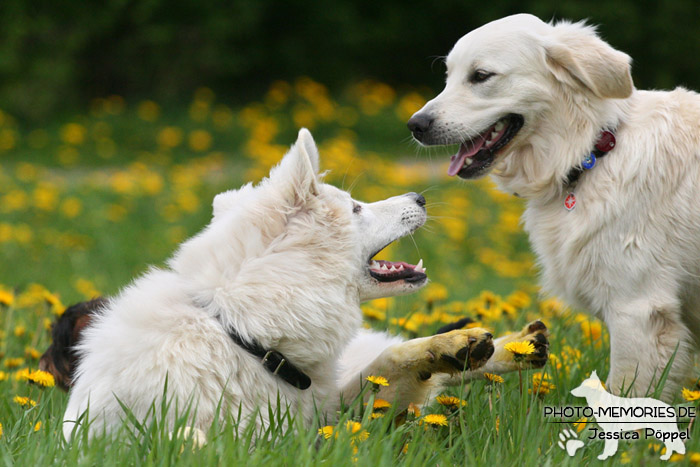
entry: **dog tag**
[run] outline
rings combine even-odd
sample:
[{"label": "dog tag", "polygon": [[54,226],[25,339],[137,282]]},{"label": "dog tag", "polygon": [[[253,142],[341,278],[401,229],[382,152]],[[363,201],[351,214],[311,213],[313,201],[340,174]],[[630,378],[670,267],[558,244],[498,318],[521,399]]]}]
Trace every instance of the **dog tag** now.
[{"label": "dog tag", "polygon": [[615,137],[613,133],[609,131],[603,131],[600,135],[598,140],[595,145],[596,149],[602,152],[609,152],[615,147],[616,141]]},{"label": "dog tag", "polygon": [[587,170],[588,170],[592,169],[595,165],[597,161],[595,155],[591,153],[585,157],[582,163],[583,168]]},{"label": "dog tag", "polygon": [[564,204],[565,208],[569,211],[571,211],[575,208],[576,204],[576,198],[573,192],[570,192],[565,199]]}]

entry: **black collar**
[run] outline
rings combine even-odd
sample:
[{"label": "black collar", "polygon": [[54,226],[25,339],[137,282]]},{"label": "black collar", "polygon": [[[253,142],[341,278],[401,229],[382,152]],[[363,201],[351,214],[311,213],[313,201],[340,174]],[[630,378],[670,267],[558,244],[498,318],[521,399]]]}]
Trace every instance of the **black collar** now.
[{"label": "black collar", "polygon": [[584,171],[592,169],[596,164],[597,159],[604,157],[605,155],[615,147],[616,141],[614,134],[615,130],[603,130],[599,135],[598,139],[595,144],[594,148],[583,160],[580,165],[571,168],[567,175],[565,186],[569,187],[576,183],[581,175]]},{"label": "black collar", "polygon": [[228,329],[227,333],[234,342],[249,353],[261,359],[261,363],[273,374],[281,378],[291,385],[299,389],[304,390],[309,388],[311,384],[311,378],[293,364],[282,354],[276,350],[263,348],[257,341],[253,340],[249,342],[245,340],[234,330]]}]

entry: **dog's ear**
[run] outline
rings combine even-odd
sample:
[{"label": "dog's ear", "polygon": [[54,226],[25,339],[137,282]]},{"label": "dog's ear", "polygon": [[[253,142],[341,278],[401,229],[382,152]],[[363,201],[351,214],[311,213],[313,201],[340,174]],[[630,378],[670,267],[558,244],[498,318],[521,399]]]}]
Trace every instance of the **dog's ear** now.
[{"label": "dog's ear", "polygon": [[597,96],[603,98],[625,98],[630,96],[634,88],[631,73],[631,59],[628,55],[613,48],[597,36],[594,27],[581,23],[560,22],[552,27],[550,36],[545,44],[545,48],[547,65],[558,81],[573,86],[583,86],[591,91]]},{"label": "dog's ear", "polygon": [[270,183],[283,190],[292,203],[299,204],[310,197],[318,194],[318,178],[319,156],[316,145],[309,131],[303,127],[299,132],[297,141],[283,158],[279,165],[272,170],[270,176]]},{"label": "dog's ear", "polygon": [[595,378],[593,379],[599,380],[599,378],[597,374],[597,371],[595,370],[593,370],[590,376],[590,378]]}]

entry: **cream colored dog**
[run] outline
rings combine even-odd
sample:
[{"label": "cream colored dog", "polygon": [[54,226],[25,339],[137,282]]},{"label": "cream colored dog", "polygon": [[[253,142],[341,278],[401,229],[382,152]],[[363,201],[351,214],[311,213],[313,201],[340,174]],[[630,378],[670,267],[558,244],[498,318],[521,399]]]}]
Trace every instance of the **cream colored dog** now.
[{"label": "cream colored dog", "polygon": [[546,329],[539,321],[512,335],[496,340],[496,353],[490,332],[476,327],[408,341],[382,333],[362,329],[361,301],[412,292],[428,283],[422,261],[415,265],[402,262],[377,261],[372,258],[387,245],[419,228],[426,221],[425,198],[412,193],[369,204],[353,200],[348,193],[321,182],[318,151],[309,131],[301,130],[296,144],[265,181],[216,196],[212,221],[201,233],[181,245],[166,269],[153,269],[110,300],[83,331],[78,346],[80,360],[64,418],[64,437],[70,438],[75,428],[89,422],[89,434],[114,431],[123,424],[128,409],[138,422],[163,416],[171,431],[177,414],[190,407],[187,431],[202,442],[201,433],[226,412],[248,425],[267,426],[270,413],[289,410],[310,424],[317,411],[333,420],[342,399],[350,403],[360,392],[367,375],[382,375],[390,381],[377,395],[394,402],[399,412],[411,403],[423,404],[430,392],[448,384],[468,379],[490,372],[512,371],[518,367],[503,346],[513,340],[532,340],[538,351],[529,357],[526,366],[542,366],[547,360]]},{"label": "cream colored dog", "polygon": [[[611,355],[608,385],[614,392],[631,386],[634,394],[642,395],[652,388],[675,352],[675,356],[663,397],[669,400],[689,371],[700,332],[700,205],[695,203],[700,199],[700,95],[681,88],[668,92],[635,90],[630,73],[630,58],[601,40],[593,27],[580,23],[546,23],[531,15],[521,14],[494,21],[463,36],[448,55],[446,88],[411,118],[408,125],[416,139],[425,145],[461,144],[447,171],[468,180],[490,173],[503,190],[525,198],[524,224],[541,265],[543,289],[605,320],[611,335]],[[581,166],[592,166],[591,151],[599,158],[589,171]]]}]

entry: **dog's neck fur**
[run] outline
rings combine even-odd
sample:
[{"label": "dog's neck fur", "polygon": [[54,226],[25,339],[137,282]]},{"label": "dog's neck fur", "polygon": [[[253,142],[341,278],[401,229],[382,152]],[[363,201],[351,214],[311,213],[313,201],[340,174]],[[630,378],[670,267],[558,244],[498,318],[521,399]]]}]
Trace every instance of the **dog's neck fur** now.
[{"label": "dog's neck fur", "polygon": [[[360,297],[356,279],[349,270],[329,265],[350,263],[354,252],[348,250],[349,234],[339,234],[343,229],[329,229],[325,222],[344,222],[335,213],[332,204],[321,206],[321,199],[314,209],[327,211],[327,219],[314,218],[302,210],[283,217],[275,208],[263,205],[249,215],[217,220],[201,233],[182,245],[180,250],[170,262],[172,269],[182,280],[183,291],[196,306],[221,323],[224,331],[235,330],[244,340],[255,341],[265,348],[272,348],[282,353],[304,371],[313,371],[314,366],[340,353],[344,345],[361,326]],[[260,242],[230,242],[231,231]],[[325,277],[322,283],[309,284],[305,277]],[[255,225],[262,218],[267,219],[268,224],[264,230]],[[356,313],[346,313],[351,303]],[[285,235],[292,228],[297,235]],[[240,232],[249,225],[250,233]],[[260,294],[262,283],[267,293]]]},{"label": "dog's neck fur", "polygon": [[[493,177],[501,189],[527,199],[529,205],[545,205],[553,202],[560,203],[566,189],[565,181],[571,168],[581,163],[582,158],[592,150],[601,129],[620,127],[629,111],[629,103],[634,97],[634,93],[628,99],[601,99],[591,94],[570,100],[571,93],[562,92],[559,84],[552,82],[553,88],[559,90],[548,106],[551,110],[529,126],[528,144],[516,147],[503,161],[493,173]],[[569,126],[563,126],[562,122],[570,122]]]}]

